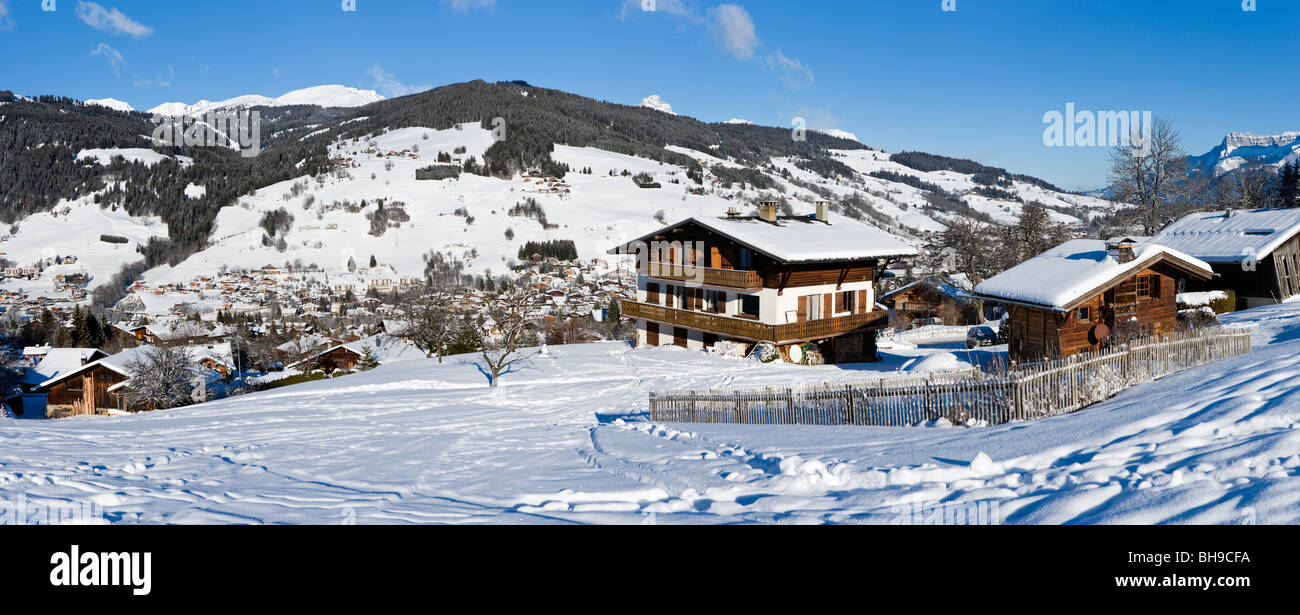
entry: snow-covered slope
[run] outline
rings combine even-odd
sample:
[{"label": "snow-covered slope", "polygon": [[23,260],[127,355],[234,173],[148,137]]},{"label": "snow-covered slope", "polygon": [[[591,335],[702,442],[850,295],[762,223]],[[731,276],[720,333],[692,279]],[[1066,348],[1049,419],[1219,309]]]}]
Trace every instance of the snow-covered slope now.
[{"label": "snow-covered slope", "polygon": [[1220,175],[1231,171],[1252,160],[1258,159],[1262,163],[1274,167],[1300,160],[1300,132],[1287,132],[1277,135],[1257,135],[1249,133],[1234,132],[1228,134],[1222,143],[1203,155],[1188,157],[1195,168],[1213,169],[1214,175]]},{"label": "snow-covered slope", "polygon": [[96,105],[105,107],[120,111],[126,112],[135,111],[128,103],[111,98],[106,98],[104,99],[94,99],[86,100],[85,103],[89,105]]},{"label": "snow-covered slope", "polygon": [[[166,239],[168,235],[168,226],[156,217],[133,217],[122,208],[101,208],[91,195],[69,202],[64,200],[51,211],[29,215],[17,223],[17,234],[0,236],[0,255],[20,267],[30,267],[47,258],[75,256],[77,262],[48,266],[35,281],[19,278],[6,279],[0,287],[12,291],[22,290],[32,297],[67,297],[67,292],[55,292],[56,276],[84,273],[91,277],[87,287],[91,290],[106,282],[126,264],[139,261],[143,258],[137,250],[152,238]],[[109,243],[101,240],[101,234],[125,238],[127,243]]]},{"label": "snow-covered slope", "polygon": [[617,343],[553,347],[549,355],[534,357],[490,390],[472,355],[400,362],[367,372],[175,410],[119,418],[89,417],[56,421],[0,419],[0,497],[23,492],[30,503],[94,502],[113,523],[546,523],[579,522],[634,523],[915,523],[957,516],[993,523],[1300,523],[1300,369],[1300,302],[1235,314],[1232,322],[1256,327],[1256,352],[1144,384],[1075,414],[993,427],[836,428],[746,425],[652,424],[644,418],[647,391],[687,386],[716,388],[858,378],[879,365],[809,367],[730,360],[673,347],[634,350]]},{"label": "snow-covered slope", "polygon": [[383,96],[372,90],[364,90],[338,85],[323,85],[292,91],[276,98],[259,95],[245,95],[217,102],[202,100],[192,104],[177,102],[167,102],[150,109],[148,113],[172,116],[179,115],[199,115],[213,109],[262,106],[316,105],[324,107],[357,107],[383,100]]}]

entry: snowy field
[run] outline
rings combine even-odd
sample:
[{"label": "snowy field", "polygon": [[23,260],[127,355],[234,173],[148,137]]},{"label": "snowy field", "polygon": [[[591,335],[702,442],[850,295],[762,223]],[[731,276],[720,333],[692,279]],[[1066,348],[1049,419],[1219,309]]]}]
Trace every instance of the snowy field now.
[{"label": "snowy field", "polygon": [[1232,323],[1256,327],[1256,352],[1145,384],[1076,414],[986,428],[935,426],[900,428],[653,424],[645,419],[646,392],[686,386],[718,388],[853,379],[895,369],[930,350],[895,349],[883,364],[808,367],[758,364],[673,348],[635,350],[618,343],[556,347],[505,377],[494,391],[471,356],[400,362],[368,372],[177,410],[117,418],[87,417],[56,421],[17,419],[0,423],[0,497],[42,502],[97,502],[113,523],[733,523],[897,523],[916,511],[981,506],[1004,523],[1299,523],[1300,511],[1300,302],[1234,314]]}]

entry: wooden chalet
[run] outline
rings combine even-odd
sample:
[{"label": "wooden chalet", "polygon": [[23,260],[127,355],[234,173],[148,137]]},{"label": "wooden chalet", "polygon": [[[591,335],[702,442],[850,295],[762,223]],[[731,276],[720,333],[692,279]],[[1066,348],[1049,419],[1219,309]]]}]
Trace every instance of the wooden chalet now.
[{"label": "wooden chalet", "polygon": [[1010,359],[1017,361],[1050,359],[1096,350],[1117,339],[1168,335],[1176,330],[1176,295],[1185,280],[1209,280],[1214,274],[1208,264],[1164,246],[1125,237],[1107,241],[1082,239],[1069,241],[976,285],[975,294],[1008,306]]},{"label": "wooden chalet", "polygon": [[742,215],[733,209],[724,216],[695,216],[660,229],[609,251],[637,255],[638,287],[636,300],[622,300],[622,315],[635,321],[638,346],[675,345],[690,348],[707,348],[722,340],[751,345],[765,341],[777,345],[785,359],[800,363],[810,351],[816,351],[828,362],[875,360],[875,331],[888,323],[887,311],[876,307],[875,281],[886,260],[915,254],[915,250],[889,233],[849,219],[829,220],[829,203],[819,202],[815,216],[780,216],[775,202],[761,203],[758,216]]},{"label": "wooden chalet", "polygon": [[45,416],[49,418],[60,418],[77,415],[104,414],[115,411],[127,411],[140,410],[144,408],[127,408],[122,395],[122,389],[132,376],[130,365],[147,347],[143,346],[126,350],[117,354],[100,358],[76,368],[62,371],[55,376],[35,386],[32,392],[45,395]]},{"label": "wooden chalet", "polygon": [[890,305],[903,325],[912,319],[937,317],[942,319],[944,325],[972,325],[981,322],[977,299],[965,288],[945,276],[933,275],[915,281],[881,295],[880,302]]},{"label": "wooden chalet", "polygon": [[1207,262],[1216,275],[1210,280],[1188,280],[1186,291],[1231,290],[1236,294],[1236,310],[1277,303],[1300,294],[1300,208],[1267,208],[1248,210],[1228,210],[1190,214],[1168,226],[1151,240]]}]

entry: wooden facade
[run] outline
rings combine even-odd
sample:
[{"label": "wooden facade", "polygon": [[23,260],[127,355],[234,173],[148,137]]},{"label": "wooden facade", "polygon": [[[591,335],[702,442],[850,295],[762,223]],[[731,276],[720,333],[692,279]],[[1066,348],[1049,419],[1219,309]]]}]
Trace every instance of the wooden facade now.
[{"label": "wooden facade", "polygon": [[74,373],[58,381],[37,389],[37,392],[44,392],[46,396],[46,417],[51,418],[61,418],[70,416],[106,413],[111,410],[124,410],[118,390],[111,393],[108,389],[126,380],[128,377],[102,364],[97,364],[92,367]]},{"label": "wooden facade", "polygon": [[1212,280],[1188,280],[1185,291],[1232,290],[1236,296],[1235,309],[1240,310],[1264,304],[1276,303],[1300,294],[1300,234],[1292,237],[1266,256],[1253,263],[1210,263],[1216,275]]},{"label": "wooden facade", "polygon": [[793,345],[812,346],[828,361],[867,361],[876,359],[875,330],[888,324],[887,311],[875,307],[874,283],[881,259],[863,258],[787,263],[702,225],[689,223],[669,227],[645,238],[651,249],[637,252],[641,299],[622,302],[622,315],[638,320],[639,342],[649,346],[669,344],[685,347],[709,347],[721,340],[746,344],[765,342],[775,343],[787,359]]},{"label": "wooden facade", "polygon": [[1176,330],[1176,299],[1179,271],[1164,264],[1158,264],[1132,273],[1094,294],[1072,303],[1066,310],[1013,304],[1008,306],[1009,337],[1008,351],[1012,360],[1021,361],[1052,359],[1100,349],[1117,339],[1132,337],[1159,337],[1171,334]]}]

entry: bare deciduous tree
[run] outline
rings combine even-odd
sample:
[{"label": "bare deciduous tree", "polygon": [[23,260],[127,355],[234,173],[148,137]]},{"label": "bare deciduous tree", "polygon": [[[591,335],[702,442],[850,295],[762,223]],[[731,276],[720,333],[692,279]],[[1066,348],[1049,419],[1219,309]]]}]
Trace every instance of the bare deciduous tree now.
[{"label": "bare deciduous tree", "polygon": [[439,364],[456,336],[463,319],[452,306],[450,297],[433,284],[426,284],[423,290],[407,296],[399,304],[404,315],[400,330],[388,332],[406,340],[424,352],[430,357],[437,356]]},{"label": "bare deciduous tree", "polygon": [[1181,146],[1181,137],[1167,118],[1157,117],[1152,122],[1149,132],[1134,126],[1128,145],[1117,146],[1112,152],[1109,178],[1114,190],[1113,199],[1118,202],[1138,205],[1138,215],[1133,222],[1140,223],[1143,234],[1149,236],[1157,232],[1174,208],[1187,200],[1187,157]]},{"label": "bare deciduous tree", "polygon": [[526,351],[524,345],[535,341],[536,337],[528,328],[531,312],[537,304],[533,292],[528,289],[510,289],[493,296],[477,328],[480,336],[481,354],[490,373],[490,386],[495,387],[501,375],[508,372],[510,367],[535,355],[536,351]]},{"label": "bare deciduous tree", "polygon": [[201,376],[201,372],[190,356],[186,347],[151,346],[144,349],[127,363],[127,368],[133,375],[124,389],[124,401],[128,409],[165,409],[188,405],[193,402],[191,395],[194,389],[194,381]]}]

